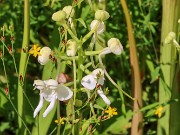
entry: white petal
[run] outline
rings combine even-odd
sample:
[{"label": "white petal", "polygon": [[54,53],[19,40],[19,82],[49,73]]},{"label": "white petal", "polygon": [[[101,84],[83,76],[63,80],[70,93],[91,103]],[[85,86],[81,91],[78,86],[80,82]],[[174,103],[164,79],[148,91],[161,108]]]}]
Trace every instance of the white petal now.
[{"label": "white petal", "polygon": [[104,76],[104,71],[100,68],[95,69],[92,73],[96,78],[96,75],[100,73],[100,74]]},{"label": "white petal", "polygon": [[59,84],[56,90],[56,93],[57,97],[60,101],[64,101],[69,99],[73,96],[73,92],[70,90],[71,89],[67,87],[62,84]]},{"label": "white petal", "polygon": [[104,75],[104,71],[100,68],[95,69],[92,73],[92,74],[96,80],[97,78],[98,73],[99,75],[97,82],[97,85],[100,85],[98,84],[103,85],[104,83],[104,79],[105,81]]},{"label": "white petal", "polygon": [[104,31],[105,27],[104,22],[101,22],[97,20],[93,20],[90,25],[91,30],[97,25],[98,25],[97,29],[97,33],[100,34],[102,34]]},{"label": "white petal", "polygon": [[98,84],[103,85],[104,83],[104,79],[105,81],[104,76],[101,76],[98,80],[97,85],[100,85]]},{"label": "white petal", "polygon": [[104,51],[99,54],[100,56],[111,53],[111,49],[110,51],[109,47],[104,48]]},{"label": "white petal", "polygon": [[33,117],[35,118],[43,106],[44,101],[43,97],[44,96],[40,94],[40,99],[39,103],[34,112]]},{"label": "white petal", "polygon": [[43,114],[43,117],[46,117],[49,112],[53,109],[56,101],[56,95],[54,95],[49,105]]},{"label": "white petal", "polygon": [[92,90],[96,87],[96,83],[97,83],[95,79],[94,80],[94,76],[90,74],[91,75],[84,76],[81,81],[81,84],[86,88],[90,90]]},{"label": "white petal", "polygon": [[45,84],[44,81],[40,80],[34,80],[34,82],[33,87],[34,85],[36,90],[37,89],[41,90],[45,88]]},{"label": "white petal", "polygon": [[110,101],[103,92],[102,90],[97,90],[97,92],[101,97],[107,105],[110,105]]},{"label": "white petal", "polygon": [[46,87],[52,90],[56,89],[58,85],[58,82],[57,81],[53,79],[49,79],[49,80],[44,81],[46,85]]},{"label": "white petal", "polygon": [[51,102],[55,94],[55,91],[53,90],[47,89],[45,89],[41,91],[41,93],[46,101]]}]

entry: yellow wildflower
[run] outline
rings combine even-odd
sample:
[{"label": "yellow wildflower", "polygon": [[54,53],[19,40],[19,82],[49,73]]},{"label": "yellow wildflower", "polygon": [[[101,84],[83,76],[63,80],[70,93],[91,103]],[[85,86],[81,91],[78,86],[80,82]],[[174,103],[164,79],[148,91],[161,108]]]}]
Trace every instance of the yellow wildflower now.
[{"label": "yellow wildflower", "polygon": [[41,54],[40,53],[39,50],[40,52],[40,47],[38,47],[38,44],[34,44],[30,50],[29,49],[29,54],[33,54],[34,57],[38,57],[36,56]]},{"label": "yellow wildflower", "polygon": [[64,124],[64,118],[62,117],[60,117],[59,120],[55,120],[54,122],[58,124]]},{"label": "yellow wildflower", "polygon": [[162,115],[163,107],[161,106],[159,106],[156,110],[154,114],[156,115],[160,118]]},{"label": "yellow wildflower", "polygon": [[108,116],[111,117],[114,115],[117,115],[119,113],[115,112],[118,110],[115,108],[108,107],[108,110],[105,110],[105,113],[108,113]]}]

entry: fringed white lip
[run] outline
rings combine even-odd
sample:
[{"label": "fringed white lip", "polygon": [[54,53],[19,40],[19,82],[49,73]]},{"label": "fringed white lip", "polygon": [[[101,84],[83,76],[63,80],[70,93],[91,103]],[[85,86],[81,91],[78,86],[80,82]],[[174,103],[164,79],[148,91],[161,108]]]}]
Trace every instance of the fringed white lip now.
[{"label": "fringed white lip", "polygon": [[109,105],[111,104],[110,101],[103,92],[102,90],[97,90],[97,92],[101,97],[106,104]]}]

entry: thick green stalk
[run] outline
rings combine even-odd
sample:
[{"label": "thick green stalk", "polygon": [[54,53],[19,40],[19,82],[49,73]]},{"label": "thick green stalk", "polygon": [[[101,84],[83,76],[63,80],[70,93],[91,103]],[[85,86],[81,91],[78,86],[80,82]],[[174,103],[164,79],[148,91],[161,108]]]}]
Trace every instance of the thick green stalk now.
[{"label": "thick green stalk", "polygon": [[[165,102],[171,98],[168,94],[168,92],[167,85],[172,91],[172,97],[173,99],[175,94],[178,99],[180,95],[175,86],[178,86],[177,78],[173,78],[177,75],[175,75],[176,61],[176,53],[175,46],[169,44],[165,44],[164,41],[169,32],[173,32],[177,33],[178,27],[177,29],[178,24],[178,20],[180,17],[180,10],[179,12],[180,6],[180,1],[178,0],[163,0],[162,3],[163,10],[162,19],[162,23],[161,44],[161,50],[160,48],[161,54],[160,59],[162,75],[160,78],[159,87],[159,102],[161,103]],[[158,121],[157,134],[160,135],[178,135],[180,132],[180,119],[178,116],[180,112],[180,103],[178,102],[171,105],[166,106],[164,116],[160,119]],[[166,83],[167,86],[165,86]]]},{"label": "thick green stalk", "polygon": [[[24,48],[28,47],[29,41],[29,0],[24,0],[24,29],[23,38],[22,49],[20,58],[19,69],[19,78],[21,74],[23,76],[24,75],[27,58],[27,54],[23,52],[23,48]],[[18,111],[22,118],[24,117],[23,114],[24,101],[23,100],[23,89],[21,83],[22,79],[21,81],[18,77],[18,88],[17,95]],[[21,130],[22,128],[22,121],[20,117],[18,117],[18,125]]]},{"label": "thick green stalk", "polygon": [[[137,55],[136,44],[135,39],[133,33],[134,32],[133,29],[130,17],[127,6],[126,1],[127,0],[121,0],[121,2],[125,16],[127,25],[128,35],[129,42],[130,46],[130,57],[131,71],[132,77],[131,75],[132,83],[132,88],[135,100],[134,101],[133,106],[133,110],[134,112],[140,109],[141,109],[142,105],[142,90],[141,85],[140,72],[138,59]],[[141,112],[134,114],[133,116],[131,130],[131,134],[134,135],[142,135],[143,133],[142,123],[143,121],[143,117]]]}]

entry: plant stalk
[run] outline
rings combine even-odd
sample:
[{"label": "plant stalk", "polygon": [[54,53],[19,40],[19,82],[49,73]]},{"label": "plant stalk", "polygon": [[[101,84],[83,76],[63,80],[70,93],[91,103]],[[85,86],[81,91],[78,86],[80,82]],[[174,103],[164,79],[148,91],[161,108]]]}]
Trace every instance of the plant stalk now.
[{"label": "plant stalk", "polygon": [[[137,99],[133,101],[133,110],[134,112],[142,108],[142,93],[141,82],[140,73],[138,57],[137,58],[136,42],[133,33],[134,32],[133,27],[132,25],[130,16],[126,2],[126,0],[121,0],[122,7],[125,15],[127,27],[129,43],[130,45],[130,57],[131,71],[132,89],[134,96],[135,99]],[[143,129],[142,124],[143,120],[143,116],[141,112],[137,113],[133,116],[131,130],[131,135],[142,135],[143,133]]]}]

